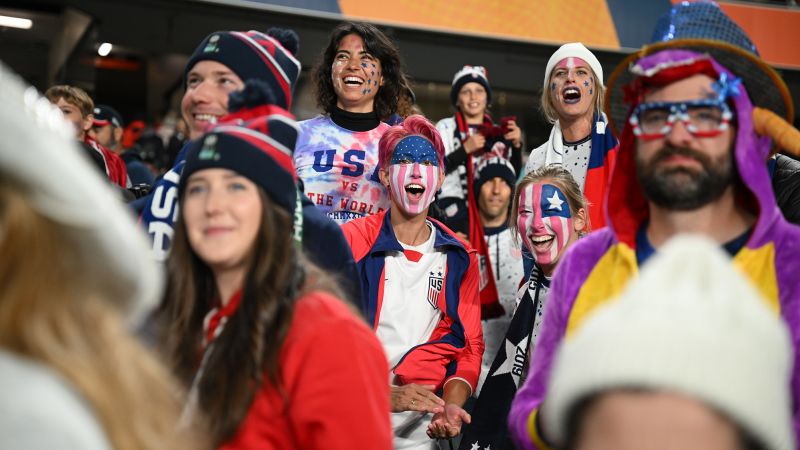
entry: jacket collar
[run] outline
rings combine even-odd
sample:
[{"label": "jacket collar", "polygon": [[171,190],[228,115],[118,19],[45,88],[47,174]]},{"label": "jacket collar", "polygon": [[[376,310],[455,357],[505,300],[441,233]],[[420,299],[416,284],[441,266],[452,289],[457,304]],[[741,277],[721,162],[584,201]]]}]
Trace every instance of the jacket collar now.
[{"label": "jacket collar", "polygon": [[[404,249],[396,238],[391,222],[391,208],[379,214],[384,214],[383,221],[380,231],[376,240],[369,253],[386,252],[392,251],[401,253]],[[434,219],[428,217],[427,220],[432,223],[435,235],[434,248],[439,249],[446,247],[452,247],[456,250],[462,251],[466,253],[466,249],[461,242],[446,229],[443,224]]]}]

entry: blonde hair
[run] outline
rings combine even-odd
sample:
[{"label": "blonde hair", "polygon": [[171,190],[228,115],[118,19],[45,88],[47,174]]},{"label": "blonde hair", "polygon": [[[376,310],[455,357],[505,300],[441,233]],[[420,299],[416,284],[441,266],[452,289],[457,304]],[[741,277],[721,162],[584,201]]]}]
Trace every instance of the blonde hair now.
[{"label": "blonde hair", "polygon": [[[540,98],[540,108],[547,121],[551,124],[555,124],[559,119],[558,114],[550,94],[550,90],[545,88],[542,91]],[[606,88],[602,83],[596,82],[594,90],[593,114],[598,114],[603,111],[605,92]],[[589,68],[593,78],[597,81],[599,80],[593,69]],[[550,74],[546,74],[548,81],[547,85],[550,85],[550,78],[552,78],[552,70]]]},{"label": "blonde hair", "polygon": [[66,379],[87,402],[115,450],[200,448],[196,430],[177,432],[181,403],[179,389],[165,368],[129,333],[118,309],[109,297],[109,291],[98,287],[98,275],[91,272],[79,248],[80,242],[72,236],[73,230],[42,215],[32,207],[25,189],[0,175],[0,264],[0,348],[48,366]]},{"label": "blonde hair", "polygon": [[82,89],[74,86],[66,85],[57,85],[49,88],[44,95],[53,104],[57,103],[60,98],[63,98],[65,102],[76,106],[81,112],[83,118],[85,118],[92,114],[94,109],[94,103],[88,93]]},{"label": "blonde hair", "polygon": [[[559,165],[552,165],[541,167],[525,175],[517,184],[514,194],[512,205],[512,212],[509,218],[509,226],[516,241],[519,235],[519,231],[517,223],[517,218],[519,210],[519,201],[522,190],[529,184],[540,182],[548,182],[555,185],[565,194],[573,216],[582,208],[588,212],[588,204],[578,184],[569,171]],[[591,230],[588,214],[586,216],[586,225],[580,234],[586,233]]]}]

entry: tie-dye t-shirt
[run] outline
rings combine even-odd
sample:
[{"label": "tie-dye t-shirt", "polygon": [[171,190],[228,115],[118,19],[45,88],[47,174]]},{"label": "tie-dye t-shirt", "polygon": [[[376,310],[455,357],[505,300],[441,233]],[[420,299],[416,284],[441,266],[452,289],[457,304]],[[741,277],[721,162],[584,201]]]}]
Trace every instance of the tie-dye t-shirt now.
[{"label": "tie-dye t-shirt", "polygon": [[320,116],[298,123],[301,129],[294,154],[294,161],[298,175],[304,183],[305,194],[319,208],[340,225],[353,219],[377,213],[389,208],[390,204],[388,193],[378,178],[378,144],[380,137],[390,127],[382,122],[374,129],[362,132],[354,132],[338,126],[327,116]]}]

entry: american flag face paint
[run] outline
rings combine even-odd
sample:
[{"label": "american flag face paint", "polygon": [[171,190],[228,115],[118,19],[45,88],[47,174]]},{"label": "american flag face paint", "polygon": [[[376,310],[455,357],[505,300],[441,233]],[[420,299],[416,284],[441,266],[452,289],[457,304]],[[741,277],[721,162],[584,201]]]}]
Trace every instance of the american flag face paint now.
[{"label": "american flag face paint", "polygon": [[438,185],[440,171],[438,158],[432,144],[426,139],[420,136],[408,136],[399,141],[394,150],[388,171],[392,200],[397,203],[400,208],[410,215],[416,215],[422,213],[433,201]]},{"label": "american flag face paint", "polygon": [[554,265],[573,234],[573,220],[567,198],[559,188],[551,184],[539,183],[530,183],[524,187],[520,195],[517,222],[519,234],[527,248],[533,253],[537,262],[541,265]]}]

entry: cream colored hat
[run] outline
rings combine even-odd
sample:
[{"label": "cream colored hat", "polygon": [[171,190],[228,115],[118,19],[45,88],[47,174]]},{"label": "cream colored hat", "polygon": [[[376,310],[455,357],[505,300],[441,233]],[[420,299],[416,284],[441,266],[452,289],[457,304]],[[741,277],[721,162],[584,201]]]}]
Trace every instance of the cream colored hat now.
[{"label": "cream colored hat", "polygon": [[25,189],[32,205],[41,214],[62,225],[64,239],[76,239],[83,254],[75,264],[86,264],[86,274],[94,279],[94,285],[119,306],[132,325],[138,323],[151,309],[159,299],[163,283],[162,271],[150,257],[144,234],[136,224],[132,213],[118,198],[110,186],[90,164],[80,151],[72,128],[63,118],[61,112],[33,88],[27,85],[6,66],[0,62],[0,174],[17,182]]},{"label": "cream colored hat", "polygon": [[593,315],[560,349],[553,370],[542,416],[545,426],[557,443],[564,442],[566,421],[577,402],[590,396],[614,389],[631,387],[678,393],[695,398],[721,412],[771,450],[792,450],[796,448],[792,420],[790,381],[793,362],[793,350],[787,328],[778,315],[734,267],[731,260],[716,244],[704,238],[684,236],[676,238],[663,247],[644,267],[639,278],[631,283],[621,298]]}]

